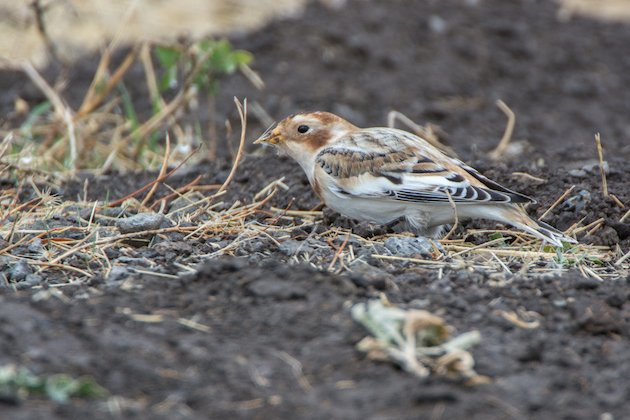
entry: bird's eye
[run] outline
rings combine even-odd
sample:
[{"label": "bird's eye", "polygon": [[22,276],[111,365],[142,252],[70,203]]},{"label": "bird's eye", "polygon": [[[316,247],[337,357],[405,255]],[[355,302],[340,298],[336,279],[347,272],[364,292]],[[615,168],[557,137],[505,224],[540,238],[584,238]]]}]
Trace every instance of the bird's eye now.
[{"label": "bird's eye", "polygon": [[300,125],[297,129],[298,132],[302,134],[303,134],[309,131],[310,127],[306,125]]}]

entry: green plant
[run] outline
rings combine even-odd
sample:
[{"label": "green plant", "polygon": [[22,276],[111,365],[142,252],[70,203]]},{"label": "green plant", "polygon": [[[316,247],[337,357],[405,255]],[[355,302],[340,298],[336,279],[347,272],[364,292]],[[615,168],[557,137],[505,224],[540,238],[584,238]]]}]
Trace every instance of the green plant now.
[{"label": "green plant", "polygon": [[193,84],[199,89],[216,96],[219,86],[219,80],[221,76],[233,74],[237,70],[243,66],[249,65],[253,59],[252,53],[242,50],[234,49],[228,40],[222,39],[220,40],[201,40],[187,49],[169,46],[159,46],[155,48],[155,55],[164,72],[159,85],[161,93],[176,88],[181,82],[180,77]]},{"label": "green plant", "polygon": [[[185,92],[195,91],[205,95],[207,100],[207,131],[208,157],[213,160],[216,156],[217,138],[214,114],[215,106],[214,97],[218,94],[220,79],[240,69],[251,78],[252,71],[248,66],[253,60],[252,54],[243,50],[234,49],[230,42],[226,39],[214,40],[205,39],[191,45],[165,46],[155,46],[154,53],[162,71],[162,76],[159,82],[158,90],[160,96],[172,90],[177,90]],[[198,119],[191,124],[193,129],[189,130],[190,135],[199,139],[204,137],[202,130],[198,129],[201,125]],[[159,102],[154,109],[160,109]]]},{"label": "green plant", "polygon": [[5,365],[0,368],[0,396],[4,398],[24,399],[31,395],[38,395],[60,403],[66,403],[71,397],[88,398],[101,398],[107,395],[107,391],[99,385],[90,377],[82,377],[75,379],[66,374],[59,374],[47,376],[38,376],[33,374],[30,370],[25,367],[18,367],[14,365]]}]

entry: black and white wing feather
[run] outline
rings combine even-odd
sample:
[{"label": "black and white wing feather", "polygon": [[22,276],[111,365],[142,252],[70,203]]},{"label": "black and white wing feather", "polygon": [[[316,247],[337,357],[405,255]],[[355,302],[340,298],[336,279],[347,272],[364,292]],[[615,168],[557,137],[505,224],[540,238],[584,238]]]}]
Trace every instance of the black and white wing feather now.
[{"label": "black and white wing feather", "polygon": [[508,189],[482,175],[459,160],[446,156],[422,139],[404,131],[386,128],[371,128],[350,133],[320,151],[316,156],[315,171],[322,171],[330,190],[340,195],[423,203],[448,203],[452,201],[457,204],[484,203],[525,203],[535,201],[528,197]]}]

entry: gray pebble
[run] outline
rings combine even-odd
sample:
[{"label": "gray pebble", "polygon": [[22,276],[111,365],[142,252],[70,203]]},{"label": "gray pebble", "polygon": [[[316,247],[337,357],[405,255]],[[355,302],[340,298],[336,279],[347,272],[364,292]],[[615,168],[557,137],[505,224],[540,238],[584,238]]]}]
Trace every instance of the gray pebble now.
[{"label": "gray pebble", "polygon": [[430,15],[429,18],[428,22],[431,32],[438,34],[441,34],[445,32],[447,28],[447,24],[445,20],[439,16],[435,15]]},{"label": "gray pebble", "polygon": [[[579,178],[584,178],[588,176],[593,174],[597,174],[600,172],[599,165],[599,161],[594,160],[582,165],[580,168],[572,169],[567,173],[572,176]],[[603,164],[605,174],[610,174],[610,167],[607,161],[604,161]]]},{"label": "gray pebble", "polygon": [[202,200],[204,199],[204,195],[198,192],[191,192],[193,193],[188,193],[183,196],[179,197],[171,202],[170,207],[168,211],[169,214],[178,213],[182,215],[189,214],[193,213],[203,205],[205,204]]},{"label": "gray pebble", "polygon": [[394,255],[403,257],[424,256],[431,256],[436,248],[441,250],[441,244],[424,237],[391,237],[386,239],[384,243],[385,248]]},{"label": "gray pebble", "polygon": [[116,263],[123,264],[132,265],[140,267],[146,267],[150,266],[151,262],[147,259],[143,257],[136,257],[120,256],[120,257],[116,259]]},{"label": "gray pebble", "polygon": [[42,242],[41,238],[35,238],[28,246],[28,251],[34,254],[38,254],[42,252],[43,250]]},{"label": "gray pebble", "polygon": [[15,264],[13,265],[9,271],[9,279],[13,282],[20,282],[26,279],[28,275],[33,273],[32,269],[25,260],[20,260]]},{"label": "gray pebble", "polygon": [[573,169],[568,172],[570,176],[576,177],[579,178],[585,178],[587,175],[586,171],[582,169]]},{"label": "gray pebble", "polygon": [[5,270],[12,265],[13,260],[10,258],[6,256],[0,256],[0,270],[3,271]]},{"label": "gray pebble", "polygon": [[109,274],[105,280],[107,284],[115,283],[119,281],[123,280],[131,276],[134,272],[123,266],[118,266],[114,265],[110,271]]},{"label": "gray pebble", "polygon": [[567,199],[561,204],[560,208],[564,210],[575,211],[579,211],[583,209],[591,200],[591,195],[589,191],[585,190],[580,190],[577,194],[573,195]]},{"label": "gray pebble", "polygon": [[41,284],[43,279],[40,275],[36,274],[28,274],[24,280],[20,282],[15,284],[16,289],[18,290],[22,290],[30,288],[37,285]]},{"label": "gray pebble", "polygon": [[280,244],[279,249],[283,253],[288,256],[292,256],[300,252],[307,253],[312,253],[315,249],[310,246],[308,242],[303,241],[291,240],[292,239],[284,241]]},{"label": "gray pebble", "polygon": [[140,213],[130,217],[120,219],[116,222],[116,226],[122,234],[139,232],[158,229],[164,220],[164,215],[157,213]]}]

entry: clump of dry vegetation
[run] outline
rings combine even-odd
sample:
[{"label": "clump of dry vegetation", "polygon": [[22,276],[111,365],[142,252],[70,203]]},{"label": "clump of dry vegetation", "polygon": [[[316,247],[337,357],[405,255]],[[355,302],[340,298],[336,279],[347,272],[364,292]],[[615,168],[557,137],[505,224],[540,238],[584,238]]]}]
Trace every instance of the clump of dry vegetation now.
[{"label": "clump of dry vegetation", "polygon": [[[89,169],[103,172],[113,170],[151,169],[159,166],[165,151],[165,135],[170,132],[175,147],[169,157],[174,162],[181,161],[203,142],[206,146],[206,156],[212,159],[216,154],[217,137],[213,103],[221,78],[240,70],[259,88],[263,83],[250,66],[252,55],[244,50],[235,50],[227,40],[203,40],[198,42],[163,45],[139,44],[132,48],[119,63],[113,64],[115,44],[108,46],[102,54],[91,83],[77,109],[73,109],[64,97],[63,88],[69,82],[62,77],[54,83],[45,80],[38,70],[26,61],[18,63],[22,70],[46,97],[46,101],[31,107],[23,100],[17,98],[15,114],[21,115],[19,127],[2,127],[2,135],[9,138],[2,162],[16,169],[50,171]],[[144,72],[147,97],[134,97],[125,81],[125,77],[132,67],[139,64]],[[197,111],[200,98],[209,103],[207,125],[203,126],[198,112],[192,112],[197,118],[184,118],[191,111]],[[136,109],[138,105],[151,110],[150,116],[142,120]]]},{"label": "clump of dry vegetation", "polygon": [[[436,271],[440,277],[448,270],[466,270],[486,273],[491,281],[502,282],[514,274],[519,276],[557,274],[576,268],[586,277],[602,280],[620,278],[628,270],[628,255],[622,256],[619,249],[584,244],[570,245],[560,248],[546,246],[526,233],[509,230],[468,230],[463,238],[439,240],[430,255],[414,256],[394,255],[382,246],[389,237],[407,237],[400,234],[364,238],[344,229],[334,227],[321,229],[322,211],[296,209],[270,207],[269,202],[279,190],[288,188],[281,178],[271,182],[253,197],[243,197],[243,201],[225,202],[221,201],[238,169],[245,148],[247,104],[242,105],[237,101],[242,127],[238,153],[227,179],[220,185],[198,185],[198,178],[162,197],[155,197],[156,186],[162,184],[186,162],[169,169],[171,149],[169,140],[165,144],[159,172],[154,180],[131,194],[117,199],[92,202],[64,202],[36,184],[37,172],[31,172],[13,187],[5,189],[0,200],[0,255],[12,263],[23,261],[38,268],[37,274],[48,270],[62,274],[60,284],[84,280],[98,275],[107,276],[113,267],[107,253],[110,248],[126,249],[131,242],[148,245],[171,239],[174,235],[185,241],[202,241],[209,238],[221,239],[208,254],[193,256],[178,263],[182,272],[190,271],[195,263],[207,258],[243,253],[254,242],[268,242],[269,248],[262,253],[273,253],[298,229],[312,233],[303,244],[318,243],[316,247],[306,246],[290,254],[289,261],[308,263],[320,269],[341,272],[352,271],[365,264],[379,264],[385,267],[413,265]],[[154,228],[122,233],[118,221],[135,213],[163,213],[165,221]],[[0,172],[15,179],[20,169],[0,154]],[[584,227],[579,221],[566,232],[572,234],[595,230],[603,224],[599,220]],[[478,245],[467,241],[468,235],[484,234],[490,239]],[[25,202],[20,199],[25,188],[35,191],[35,197]],[[3,141],[0,153],[8,150],[11,140],[10,135]],[[570,189],[550,207],[549,212],[568,194]]]}]

